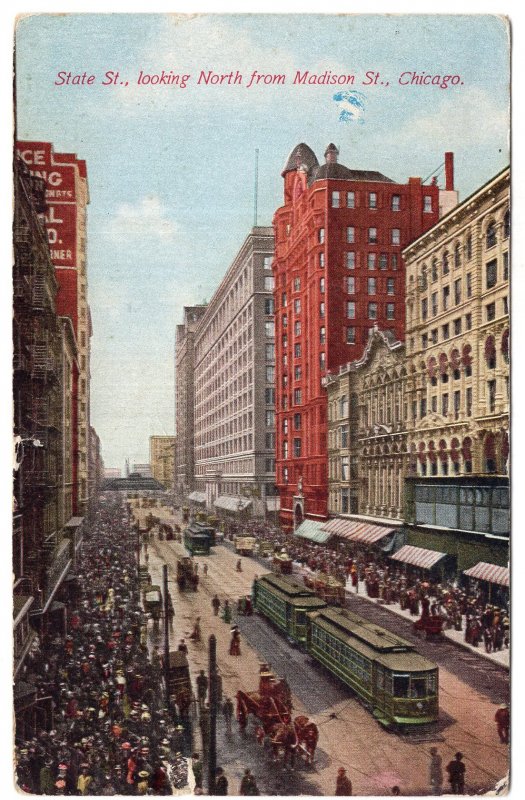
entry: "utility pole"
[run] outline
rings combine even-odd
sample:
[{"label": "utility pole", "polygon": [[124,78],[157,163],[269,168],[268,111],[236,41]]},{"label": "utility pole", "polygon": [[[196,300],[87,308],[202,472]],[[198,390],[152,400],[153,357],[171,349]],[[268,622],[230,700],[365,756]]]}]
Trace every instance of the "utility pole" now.
[{"label": "utility pole", "polygon": [[168,582],[168,568],[167,564],[163,564],[163,587],[164,623],[164,655],[163,659],[164,663],[164,674],[166,693],[166,706],[169,710],[170,704],[169,675],[170,666],[169,663],[169,621]]},{"label": "utility pole", "polygon": [[217,722],[217,707],[218,703],[217,690],[217,670],[216,647],[216,637],[212,634],[209,638],[209,673],[210,695],[209,739],[208,746],[208,794],[211,795],[215,794],[215,776],[217,765],[216,730]]}]

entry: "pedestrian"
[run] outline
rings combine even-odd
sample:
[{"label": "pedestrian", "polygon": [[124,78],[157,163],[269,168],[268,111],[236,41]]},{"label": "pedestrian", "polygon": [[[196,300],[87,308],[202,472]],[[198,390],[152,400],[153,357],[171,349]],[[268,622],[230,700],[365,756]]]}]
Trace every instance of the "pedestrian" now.
[{"label": "pedestrian", "polygon": [[437,747],[431,747],[430,750],[431,758],[429,768],[429,781],[431,790],[431,794],[440,796],[442,792],[443,781],[442,758],[438,753]]},{"label": "pedestrian", "polygon": [[200,672],[196,679],[198,702],[201,707],[205,702],[208,690],[208,679],[205,674],[204,670],[200,670]]},{"label": "pedestrian", "polygon": [[195,783],[196,788],[202,789],[203,783],[203,764],[198,753],[194,752],[192,756],[191,767],[194,775]]},{"label": "pedestrian", "polygon": [[222,618],[225,623],[230,624],[232,620],[232,612],[230,604],[229,606],[229,601],[227,598],[224,603],[223,614]]},{"label": "pedestrian", "polygon": [[450,761],[446,768],[449,777],[448,779],[451,786],[451,794],[464,794],[465,770],[465,766],[462,760],[464,755],[460,752],[456,752],[454,760]]},{"label": "pedestrian", "polygon": [[208,573],[208,565],[205,563],[203,567],[203,573],[204,577],[207,577]]},{"label": "pedestrian", "polygon": [[87,764],[83,764],[81,769],[81,773],[78,778],[77,785],[77,790],[79,791],[80,795],[85,796],[89,794],[89,788],[94,778],[89,774],[89,768]]},{"label": "pedestrian", "polygon": [[226,728],[226,732],[228,736],[231,736],[232,730],[232,721],[234,710],[234,706],[232,700],[227,696],[222,707],[222,712],[225,720]]},{"label": "pedestrian", "polygon": [[181,639],[178,646],[178,650],[186,655],[188,654],[188,648],[186,644],[184,639]]},{"label": "pedestrian", "polygon": [[138,774],[139,779],[136,785],[137,795],[145,795],[148,793],[149,783],[149,772],[146,770],[141,770]]},{"label": "pedestrian", "polygon": [[258,789],[255,777],[251,772],[251,770],[247,768],[244,773],[240,786],[239,795],[244,796],[253,796],[261,794]]},{"label": "pedestrian", "polygon": [[335,796],[352,796],[352,784],[346,773],[346,768],[340,767],[337,774]]},{"label": "pedestrian", "polygon": [[215,778],[216,776],[215,787],[215,795],[220,796],[224,796],[228,795],[228,782],[223,769],[220,767],[216,769]]},{"label": "pedestrian", "polygon": [[54,780],[52,769],[53,763],[52,759],[46,759],[44,766],[40,770],[39,779],[40,794],[53,794]]},{"label": "pedestrian", "polygon": [[190,639],[195,642],[201,642],[201,634],[200,617],[197,617],[194,625],[193,630],[190,636]]},{"label": "pedestrian", "polygon": [[231,631],[231,638],[229,650],[229,656],[241,656],[240,643],[240,634],[238,626],[234,626]]},{"label": "pedestrian", "polygon": [[238,559],[236,566],[236,571],[238,572],[242,572],[242,563],[241,559]]},{"label": "pedestrian", "polygon": [[509,740],[510,714],[508,705],[500,705],[495,714],[495,719],[497,726],[497,730],[501,743],[507,744]]},{"label": "pedestrian", "polygon": [[214,616],[218,616],[221,604],[221,602],[217,594],[215,594],[211,602],[213,610]]}]

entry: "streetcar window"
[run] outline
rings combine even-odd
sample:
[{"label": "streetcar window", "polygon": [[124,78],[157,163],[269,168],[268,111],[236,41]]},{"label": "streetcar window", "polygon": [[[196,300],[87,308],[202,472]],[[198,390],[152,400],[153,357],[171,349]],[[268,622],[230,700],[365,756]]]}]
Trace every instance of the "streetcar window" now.
[{"label": "streetcar window", "polygon": [[404,675],[394,674],[392,679],[393,681],[393,697],[409,697],[409,688],[410,680],[409,675]]},{"label": "streetcar window", "polygon": [[437,674],[434,672],[428,674],[428,695],[436,695],[437,691]]},{"label": "streetcar window", "polygon": [[411,683],[411,689],[410,696],[413,698],[422,698],[426,697],[426,677],[420,678],[412,678]]},{"label": "streetcar window", "polygon": [[296,611],[296,624],[299,625],[305,625],[306,623],[306,612],[302,610],[298,611]]}]

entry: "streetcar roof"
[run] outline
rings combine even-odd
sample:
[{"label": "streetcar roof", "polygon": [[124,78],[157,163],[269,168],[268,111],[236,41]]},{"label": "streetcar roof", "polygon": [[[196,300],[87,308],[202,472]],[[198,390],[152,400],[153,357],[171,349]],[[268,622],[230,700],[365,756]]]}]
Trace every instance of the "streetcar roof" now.
[{"label": "streetcar roof", "polygon": [[276,590],[285,595],[289,599],[297,597],[304,599],[310,597],[315,597],[312,591],[308,589],[305,585],[291,578],[287,578],[273,573],[269,573],[258,579],[257,583],[269,584],[272,590]]}]

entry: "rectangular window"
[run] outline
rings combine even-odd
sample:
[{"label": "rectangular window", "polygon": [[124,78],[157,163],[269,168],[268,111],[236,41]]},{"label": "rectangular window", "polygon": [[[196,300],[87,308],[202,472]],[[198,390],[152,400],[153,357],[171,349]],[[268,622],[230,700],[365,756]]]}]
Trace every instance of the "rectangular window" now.
[{"label": "rectangular window", "polygon": [[287,435],[288,433],[288,427],[289,423],[288,422],[288,418],[284,418],[282,421],[282,430],[284,435]]},{"label": "rectangular window", "polygon": [[450,336],[449,326],[448,322],[442,326],[442,340],[444,341],[448,340]]},{"label": "rectangular window", "polygon": [[265,335],[268,337],[273,337],[275,334],[275,325],[273,321],[269,321],[265,322]]},{"label": "rectangular window", "polygon": [[431,330],[431,338],[432,344],[437,344],[438,342],[438,329],[436,328]]},{"label": "rectangular window", "polygon": [[325,293],[325,279],[324,277],[320,279],[320,285],[319,283],[320,288],[320,292],[321,294]]},{"label": "rectangular window", "polygon": [[466,278],[466,294],[467,298],[471,298],[472,296],[472,273],[467,273]]},{"label": "rectangular window", "polygon": [[349,478],[349,456],[345,456],[341,458],[340,466],[341,464],[341,479],[344,480],[348,480]]},{"label": "rectangular window", "polygon": [[283,328],[287,328],[288,324],[288,318],[287,314],[283,314],[282,317],[282,326]]},{"label": "rectangular window", "polygon": [[347,192],[347,208],[355,208],[355,193],[353,192]]},{"label": "rectangular window", "polygon": [[376,209],[377,207],[377,193],[373,192],[369,192],[369,208],[372,209]]},{"label": "rectangular window", "polygon": [[443,301],[443,310],[447,310],[448,308],[450,296],[450,285],[449,287],[448,285],[443,287],[442,293]]},{"label": "rectangular window", "polygon": [[265,434],[265,445],[266,449],[275,449],[275,434],[274,432],[270,432]]},{"label": "rectangular window", "polygon": [[386,306],[386,316],[387,320],[394,320],[395,318],[395,304],[393,303],[387,303]]},{"label": "rectangular window", "polygon": [[324,252],[320,252],[319,255],[319,266],[320,268],[324,268],[325,266],[325,256]]},{"label": "rectangular window", "polygon": [[301,439],[299,438],[294,438],[293,442],[294,450],[294,457],[301,457]]},{"label": "rectangular window", "polygon": [[263,261],[264,267],[264,269],[270,269],[272,268],[273,256],[265,256]]},{"label": "rectangular window", "polygon": [[467,386],[466,391],[466,414],[468,417],[472,416],[472,388]]},{"label": "rectangular window", "polygon": [[301,428],[301,414],[299,413],[295,413],[294,416],[294,429],[296,430],[300,430]]},{"label": "rectangular window", "polygon": [[287,307],[287,294],[286,292],[282,292],[281,299],[281,304],[283,308]]},{"label": "rectangular window", "polygon": [[274,277],[272,276],[265,276],[264,279],[264,290],[267,291],[273,291],[274,289]]},{"label": "rectangular window", "polygon": [[465,316],[466,331],[467,330],[471,330],[472,328],[472,314],[468,312]]},{"label": "rectangular window", "polygon": [[431,296],[431,298],[432,316],[436,316],[438,312],[438,297],[437,292],[433,292]]},{"label": "rectangular window", "polygon": [[420,403],[420,418],[424,418],[426,415],[427,411],[427,407],[426,398],[421,398]]},{"label": "rectangular window", "polygon": [[347,278],[347,293],[350,294],[354,294],[355,292],[355,279],[353,276]]},{"label": "rectangular window", "polygon": [[325,240],[325,230],[324,228],[320,228],[318,231],[318,242],[322,244]]},{"label": "rectangular window", "polygon": [[394,194],[391,199],[391,210],[396,212],[400,211],[400,199],[401,201],[400,195]]},{"label": "rectangular window", "polygon": [[380,270],[386,270],[388,267],[388,255],[385,253],[381,253],[379,259],[379,266]]},{"label": "rectangular window", "polygon": [[266,382],[270,383],[274,383],[275,379],[275,367],[273,366],[266,366]]},{"label": "rectangular window", "polygon": [[390,295],[394,295],[395,293],[395,279],[393,278],[388,278],[386,284],[387,290],[387,294]]},{"label": "rectangular window", "polygon": [[393,253],[395,254],[391,254],[391,267],[394,271],[398,269],[398,254]]},{"label": "rectangular window", "polygon": [[294,392],[294,404],[299,405],[297,404],[301,404],[302,400],[302,393],[301,389],[295,389]]},{"label": "rectangular window", "polygon": [[400,229],[393,228],[391,232],[391,241],[392,245],[400,245]]},{"label": "rectangular window", "polygon": [[321,352],[319,358],[320,368],[322,371],[325,370],[326,366],[326,356],[325,352]]},{"label": "rectangular window", "polygon": [[497,259],[494,259],[486,264],[486,288],[488,289],[492,288],[496,285],[497,279]]},{"label": "rectangular window", "polygon": [[368,278],[368,294],[371,295],[375,295],[376,293],[376,279],[374,278]]},{"label": "rectangular window", "polygon": [[298,319],[294,324],[294,334],[297,336],[301,335],[301,323]]},{"label": "rectangular window", "polygon": [[377,319],[377,303],[373,302],[375,303],[368,303],[368,318],[371,319]]},{"label": "rectangular window", "polygon": [[294,302],[294,310],[295,314],[299,314],[301,311],[301,300],[299,299],[295,299]]},{"label": "rectangular window", "polygon": [[265,403],[268,404],[275,404],[275,389],[273,388],[266,388],[265,391]]},{"label": "rectangular window", "polygon": [[496,380],[490,380],[487,382],[488,390],[488,407],[489,413],[494,413],[496,409]]},{"label": "rectangular window", "polygon": [[432,211],[432,197],[430,196],[424,196],[424,213],[431,213]]},{"label": "rectangular window", "polygon": [[454,335],[460,335],[462,331],[462,319],[460,318],[456,318],[453,323],[454,327]]},{"label": "rectangular window", "polygon": [[431,412],[433,413],[437,413],[437,396],[435,395],[431,397]]},{"label": "rectangular window", "polygon": [[324,318],[325,314],[325,303],[323,302],[322,301],[319,305],[319,314],[321,318]]},{"label": "rectangular window", "polygon": [[351,226],[347,226],[347,235],[346,239],[347,243],[354,243],[355,241],[355,227]]},{"label": "rectangular window", "polygon": [[273,298],[266,298],[265,301],[265,314],[273,314],[275,309],[274,306],[274,302]]},{"label": "rectangular window", "polygon": [[486,320],[488,321],[492,321],[495,319],[496,313],[496,306],[494,302],[493,303],[487,304],[486,307]]},{"label": "rectangular window", "polygon": [[332,191],[331,198],[331,202],[332,208],[339,208],[340,206],[340,192],[338,191]]},{"label": "rectangular window", "polygon": [[428,316],[428,299],[424,297],[421,301],[421,312],[422,320],[426,320]]},{"label": "rectangular window", "polygon": [[428,346],[428,336],[426,333],[421,335],[421,347],[424,351]]},{"label": "rectangular window", "polygon": [[268,361],[273,361],[275,358],[275,344],[271,343],[269,343],[265,345],[266,359]]},{"label": "rectangular window", "polygon": [[348,302],[347,303],[347,318],[350,319],[355,319],[355,302],[351,301],[350,301]]},{"label": "rectangular window", "polygon": [[348,269],[354,269],[356,261],[355,256],[355,252],[347,252],[346,255],[346,265]]},{"label": "rectangular window", "polygon": [[368,243],[373,244],[377,244],[377,228],[373,227],[368,228]]},{"label": "rectangular window", "polygon": [[454,281],[454,301],[455,305],[458,305],[461,301],[461,278],[458,279]]},{"label": "rectangular window", "polygon": [[355,344],[356,338],[356,331],[355,327],[347,327],[346,330],[346,342],[349,344]]},{"label": "rectangular window", "polygon": [[503,253],[503,280],[507,281],[508,279],[509,281],[509,255],[508,251],[507,251]]},{"label": "rectangular window", "polygon": [[296,358],[300,358],[301,356],[301,344],[299,343],[294,345],[294,354]]},{"label": "rectangular window", "polygon": [[265,413],[265,417],[266,427],[273,427],[275,423],[275,412],[272,410],[267,410]]},{"label": "rectangular window", "polygon": [[369,270],[374,270],[376,267],[376,254],[374,253],[368,253],[367,261],[367,265]]},{"label": "rectangular window", "polygon": [[508,297],[506,296],[502,298],[502,303],[503,313],[504,315],[508,315],[509,311],[508,301]]},{"label": "rectangular window", "polygon": [[349,434],[349,429],[348,425],[344,425],[340,427],[341,439],[341,448],[345,448],[349,446],[349,439],[348,432]]},{"label": "rectangular window", "polygon": [[461,394],[460,390],[456,390],[455,392],[454,390],[454,418],[456,421],[459,417],[461,402]]},{"label": "rectangular window", "polygon": [[294,285],[294,292],[296,292],[300,291],[301,285],[301,280],[299,277],[295,277],[297,278],[294,278],[293,287]]},{"label": "rectangular window", "polygon": [[320,344],[324,344],[326,340],[326,329],[323,325],[320,329],[320,334],[319,336]]}]

